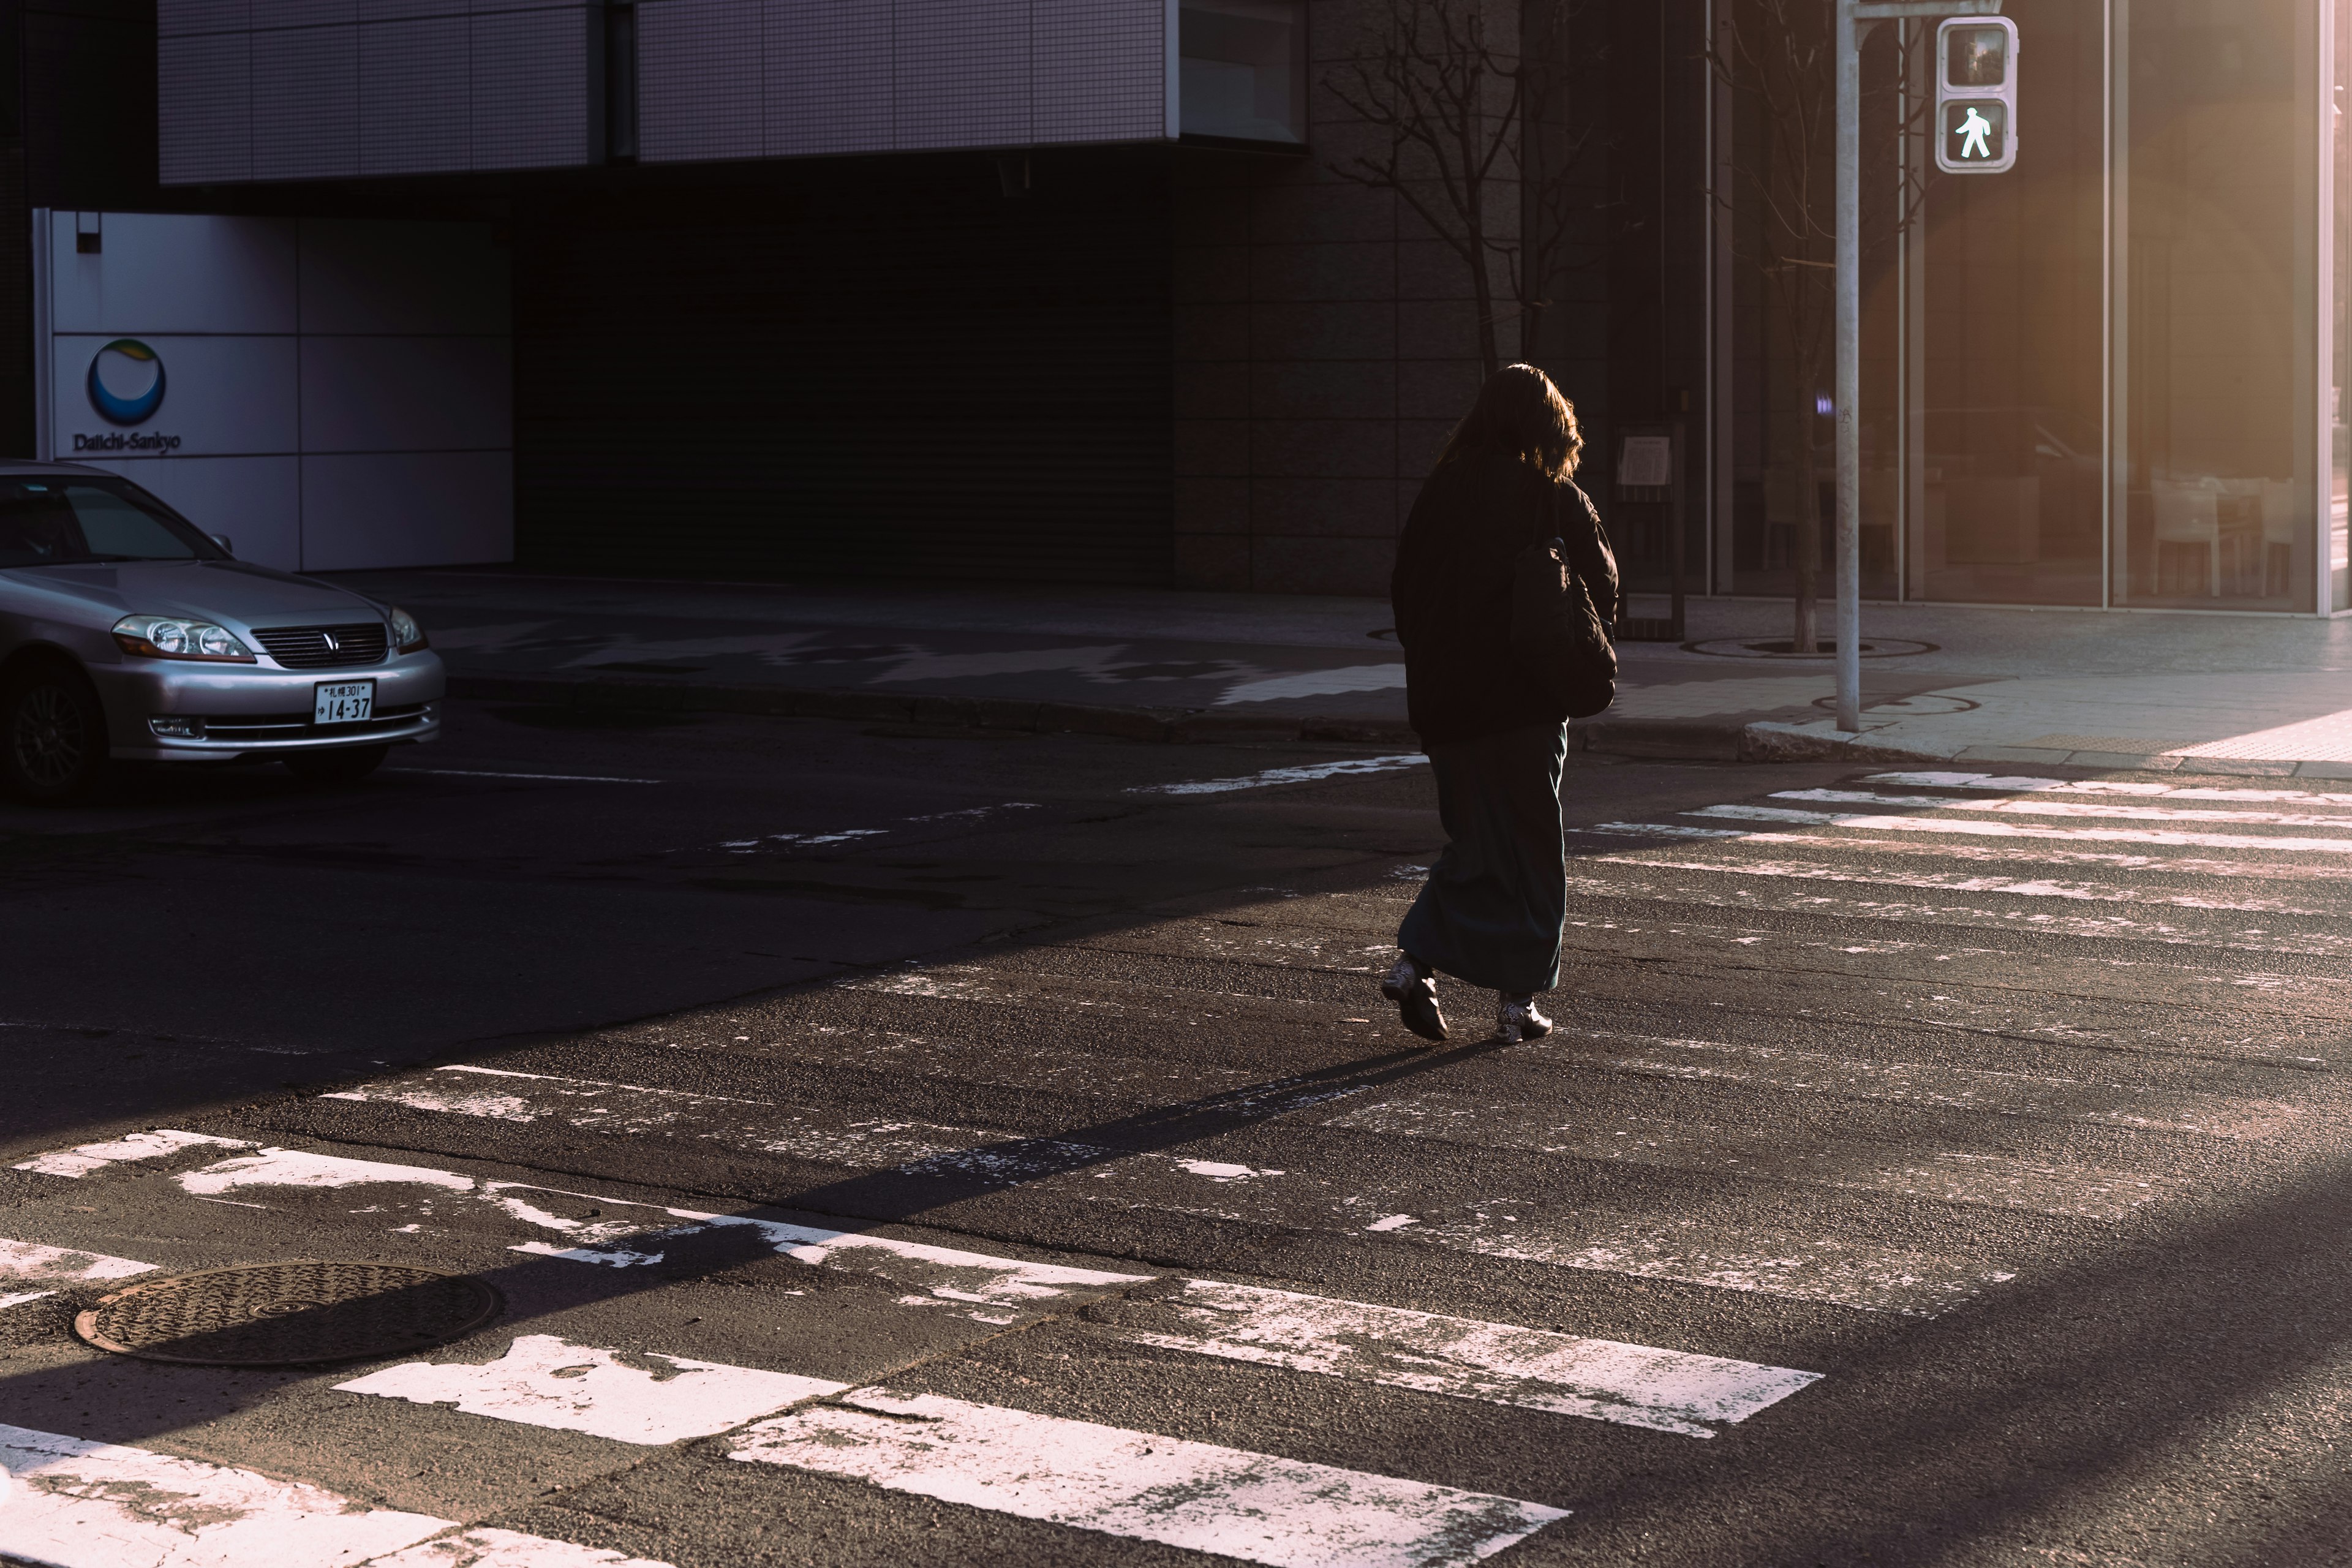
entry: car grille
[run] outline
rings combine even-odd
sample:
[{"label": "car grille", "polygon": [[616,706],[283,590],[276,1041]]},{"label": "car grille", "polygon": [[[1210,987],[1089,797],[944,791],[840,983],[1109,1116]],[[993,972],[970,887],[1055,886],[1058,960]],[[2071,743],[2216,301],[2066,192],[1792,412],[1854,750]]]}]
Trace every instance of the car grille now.
[{"label": "car grille", "polygon": [[381,662],[387,649],[387,629],[381,622],[326,626],[257,628],[254,635],[265,649],[279,665],[290,668],[314,668],[361,666]]}]

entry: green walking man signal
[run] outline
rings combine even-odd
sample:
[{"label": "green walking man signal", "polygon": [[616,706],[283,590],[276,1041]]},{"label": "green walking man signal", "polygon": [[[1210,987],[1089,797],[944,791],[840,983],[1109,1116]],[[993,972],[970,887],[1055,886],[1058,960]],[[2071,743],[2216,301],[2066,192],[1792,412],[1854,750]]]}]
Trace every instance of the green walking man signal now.
[{"label": "green walking man signal", "polygon": [[2014,21],[1996,15],[1947,17],[1938,26],[1937,60],[1937,165],[1944,173],[1990,174],[2009,171],[2015,163],[2017,146],[2016,114],[2018,31]]}]

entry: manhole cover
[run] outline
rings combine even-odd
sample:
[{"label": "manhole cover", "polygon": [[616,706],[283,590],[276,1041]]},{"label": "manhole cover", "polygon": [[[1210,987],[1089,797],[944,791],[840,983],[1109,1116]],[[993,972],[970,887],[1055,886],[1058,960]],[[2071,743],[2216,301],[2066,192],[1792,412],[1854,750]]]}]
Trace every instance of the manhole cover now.
[{"label": "manhole cover", "polygon": [[203,1271],[141,1283],[106,1296],[76,1319],[76,1333],[97,1347],[144,1359],[221,1365],[286,1365],[345,1361],[416,1351],[458,1337],[496,1317],[502,1304],[495,1289],[475,1279],[404,1266],[312,1260],[293,1261]]}]

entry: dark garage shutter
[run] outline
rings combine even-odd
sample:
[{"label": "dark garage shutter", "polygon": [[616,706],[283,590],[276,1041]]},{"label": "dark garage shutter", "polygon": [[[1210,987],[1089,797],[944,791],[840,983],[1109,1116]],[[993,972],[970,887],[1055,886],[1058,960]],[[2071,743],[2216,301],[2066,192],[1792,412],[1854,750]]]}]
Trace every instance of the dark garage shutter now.
[{"label": "dark garage shutter", "polygon": [[877,159],[758,170],[768,184],[672,189],[618,201],[541,202],[516,226],[518,531],[520,562],[548,571],[719,577],[892,576],[1152,584],[1167,581],[1171,564],[1171,339],[1164,163],[1135,149],[1039,159],[1030,196],[1007,199],[988,158]]}]

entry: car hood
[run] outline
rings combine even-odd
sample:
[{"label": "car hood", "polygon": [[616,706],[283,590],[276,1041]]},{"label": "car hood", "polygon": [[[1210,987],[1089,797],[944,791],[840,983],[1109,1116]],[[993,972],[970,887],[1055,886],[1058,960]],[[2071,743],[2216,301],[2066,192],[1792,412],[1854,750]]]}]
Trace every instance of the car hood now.
[{"label": "car hood", "polygon": [[349,590],[240,561],[184,562],[121,563],[20,569],[6,574],[20,584],[37,586],[51,596],[86,604],[93,619],[110,626],[123,614],[141,613],[213,620],[240,627],[383,618],[384,611],[376,603]]}]

